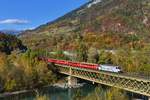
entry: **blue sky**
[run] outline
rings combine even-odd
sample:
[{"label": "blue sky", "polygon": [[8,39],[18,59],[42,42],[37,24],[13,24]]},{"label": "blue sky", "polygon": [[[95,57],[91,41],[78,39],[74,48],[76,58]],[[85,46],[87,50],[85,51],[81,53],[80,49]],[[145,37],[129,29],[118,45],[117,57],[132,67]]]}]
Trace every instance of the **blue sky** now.
[{"label": "blue sky", "polygon": [[19,30],[26,29],[34,28],[42,24],[44,24],[57,18],[79,7],[89,1],[87,0],[0,0],[0,30],[5,29],[15,29]]}]

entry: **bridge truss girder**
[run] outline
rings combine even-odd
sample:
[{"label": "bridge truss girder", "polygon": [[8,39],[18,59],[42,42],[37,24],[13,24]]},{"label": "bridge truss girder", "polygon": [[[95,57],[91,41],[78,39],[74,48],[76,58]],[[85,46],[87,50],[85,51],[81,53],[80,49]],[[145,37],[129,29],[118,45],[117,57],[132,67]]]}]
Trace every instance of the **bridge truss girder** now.
[{"label": "bridge truss girder", "polygon": [[57,66],[59,70],[60,73],[68,75],[79,78],[91,81],[96,83],[103,84],[109,86],[114,87],[128,91],[144,95],[150,97],[150,80],[141,79],[139,78],[135,78],[128,76],[121,75],[119,74],[104,72],[91,70],[87,69],[83,69],[75,67],[71,67],[62,65],[58,65],[57,63]]}]

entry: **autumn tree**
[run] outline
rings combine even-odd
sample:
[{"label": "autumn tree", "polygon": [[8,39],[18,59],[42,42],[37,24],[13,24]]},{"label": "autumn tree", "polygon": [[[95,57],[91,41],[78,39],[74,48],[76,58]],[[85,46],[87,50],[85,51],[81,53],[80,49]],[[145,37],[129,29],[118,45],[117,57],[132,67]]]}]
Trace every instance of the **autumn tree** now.
[{"label": "autumn tree", "polygon": [[89,48],[88,52],[87,56],[88,54],[88,62],[95,63],[97,63],[99,59],[99,57],[98,50],[95,48],[91,48],[93,47]]}]

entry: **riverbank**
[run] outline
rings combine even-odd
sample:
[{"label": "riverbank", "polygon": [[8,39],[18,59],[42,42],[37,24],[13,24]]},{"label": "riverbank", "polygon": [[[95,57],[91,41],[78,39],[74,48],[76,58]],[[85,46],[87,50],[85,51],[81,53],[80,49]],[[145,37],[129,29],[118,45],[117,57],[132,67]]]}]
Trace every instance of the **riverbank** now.
[{"label": "riverbank", "polygon": [[31,93],[37,93],[33,91],[36,91],[34,90],[20,90],[22,91],[9,92],[2,93],[0,94],[0,98],[4,98],[9,96],[13,96],[21,94],[25,94],[30,92]]},{"label": "riverbank", "polygon": [[66,83],[57,83],[53,85],[53,86],[65,89],[70,88],[78,88],[83,86],[87,83],[79,83],[75,85],[70,86]]}]

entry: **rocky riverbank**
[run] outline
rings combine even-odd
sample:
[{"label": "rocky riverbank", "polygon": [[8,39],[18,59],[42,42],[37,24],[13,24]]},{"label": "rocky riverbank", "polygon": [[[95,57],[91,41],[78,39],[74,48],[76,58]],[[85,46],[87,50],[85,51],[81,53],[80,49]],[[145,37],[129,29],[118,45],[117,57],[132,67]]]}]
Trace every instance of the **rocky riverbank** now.
[{"label": "rocky riverbank", "polygon": [[65,89],[70,88],[77,88],[81,87],[87,83],[79,83],[75,85],[70,86],[70,85],[67,84],[69,83],[57,83],[52,86],[63,88]]}]

